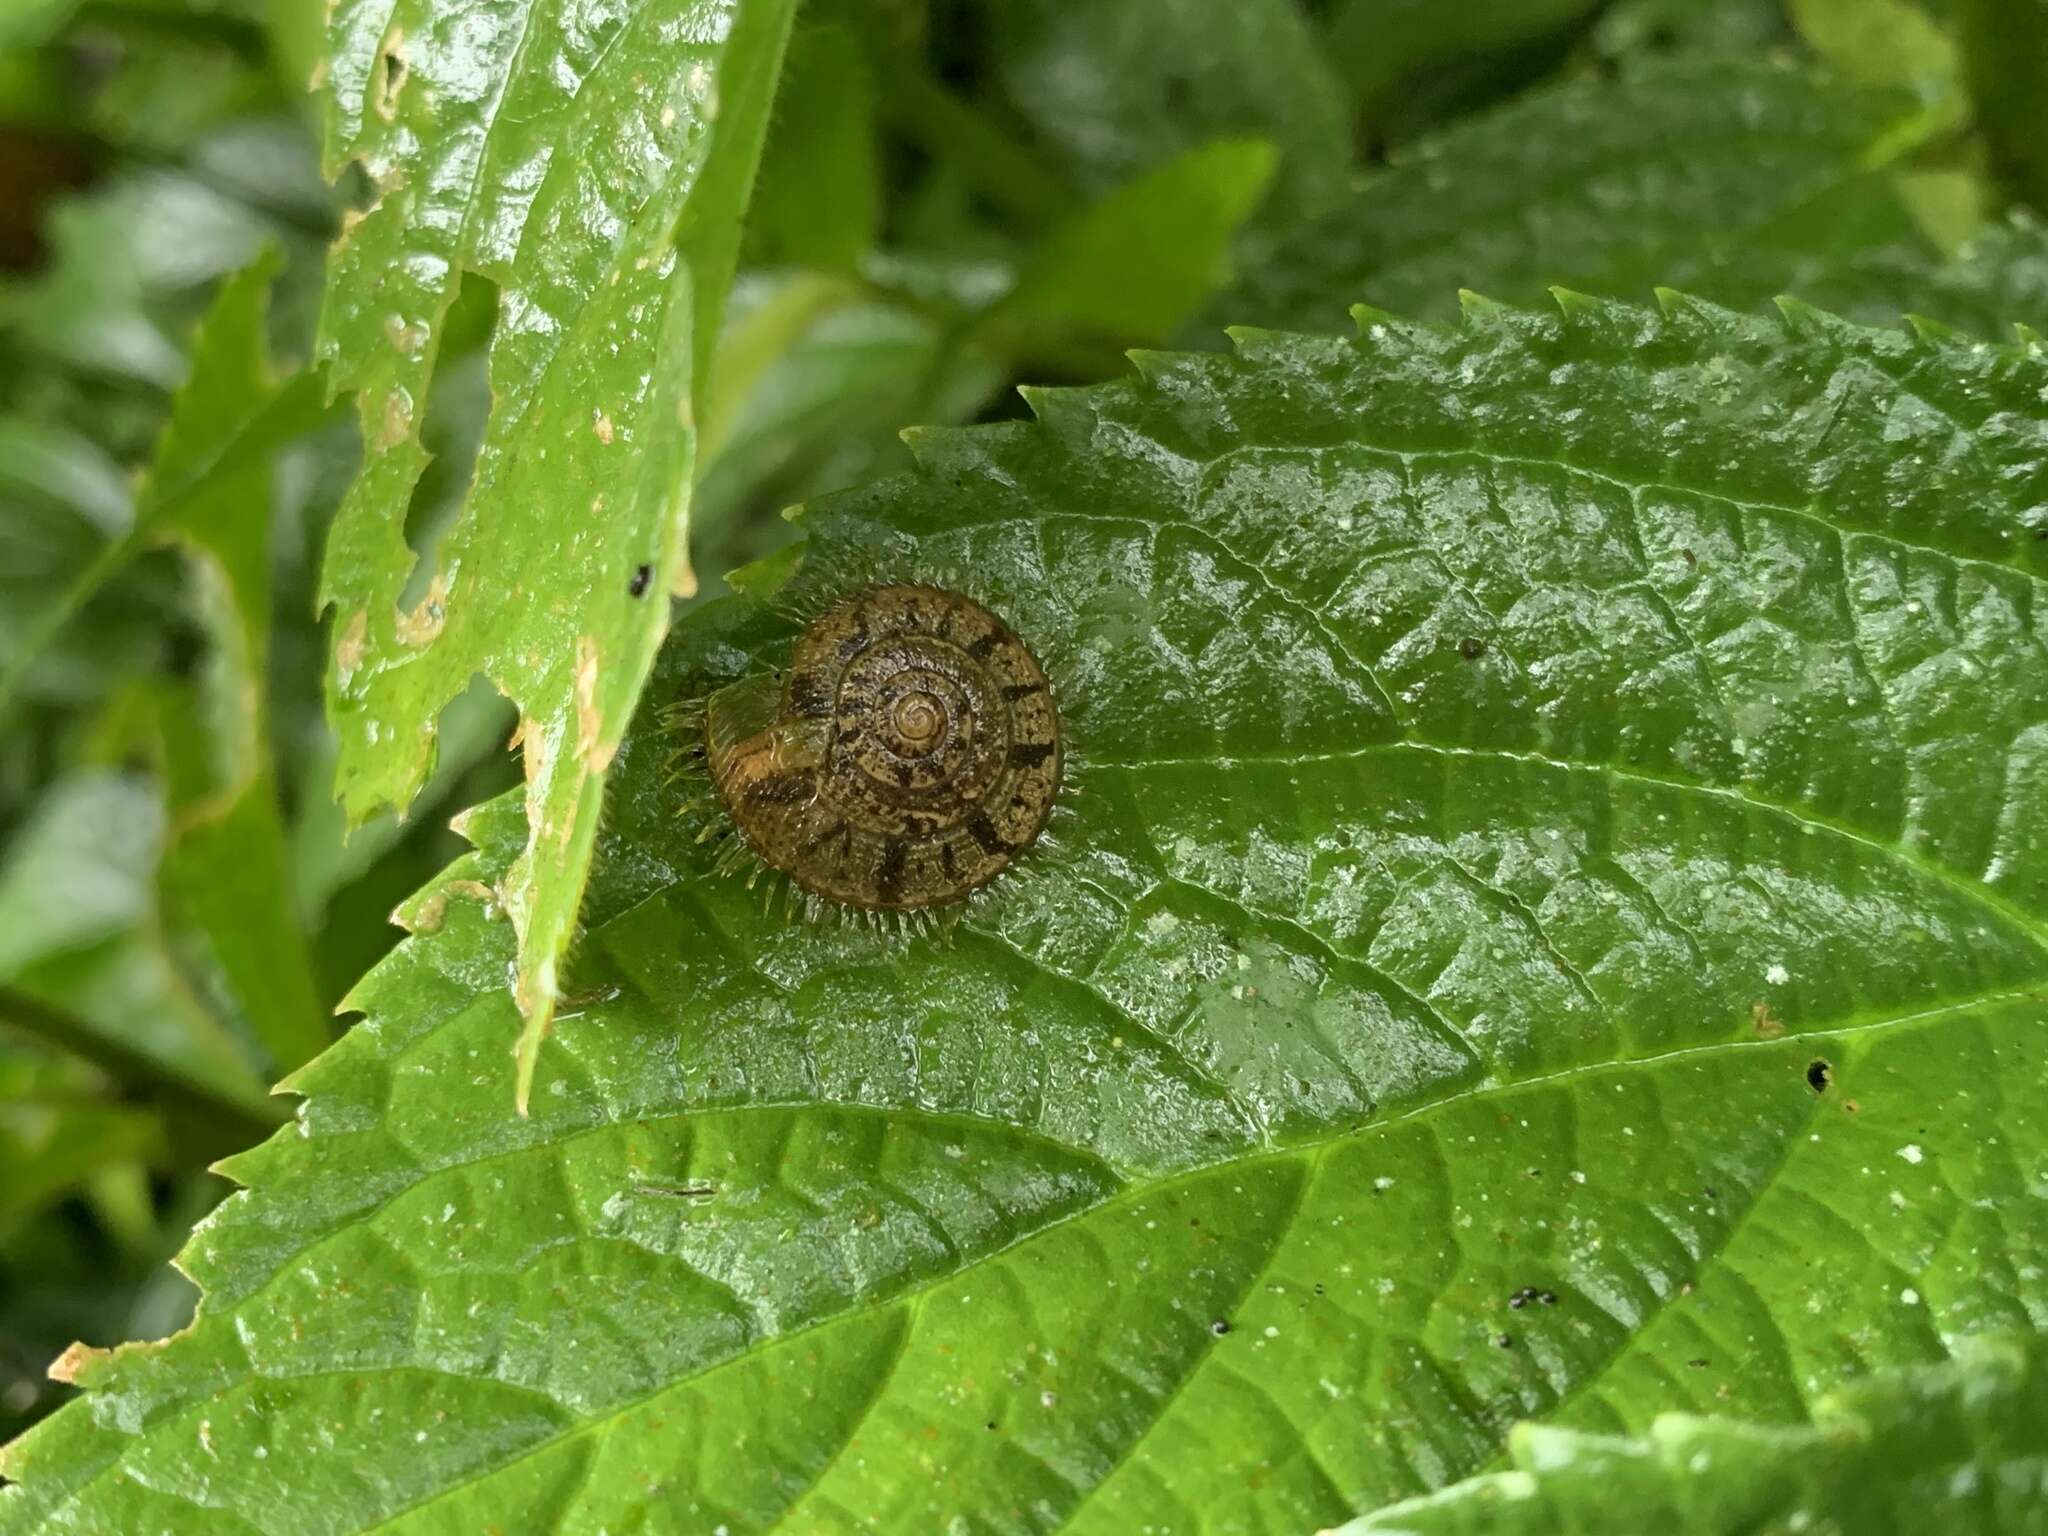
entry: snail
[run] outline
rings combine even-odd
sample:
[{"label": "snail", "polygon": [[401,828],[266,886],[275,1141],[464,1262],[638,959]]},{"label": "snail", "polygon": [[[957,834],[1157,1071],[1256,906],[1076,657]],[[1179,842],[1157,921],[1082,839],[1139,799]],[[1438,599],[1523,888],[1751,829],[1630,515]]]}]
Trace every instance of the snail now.
[{"label": "snail", "polygon": [[748,850],[811,897],[859,911],[910,914],[958,903],[994,880],[1038,839],[1058,797],[1063,761],[1060,721],[1045,671],[1016,634],[988,608],[967,597],[928,584],[870,586],[836,603],[802,631],[785,672],[745,679],[718,691],[703,706],[703,749],[714,792]]}]

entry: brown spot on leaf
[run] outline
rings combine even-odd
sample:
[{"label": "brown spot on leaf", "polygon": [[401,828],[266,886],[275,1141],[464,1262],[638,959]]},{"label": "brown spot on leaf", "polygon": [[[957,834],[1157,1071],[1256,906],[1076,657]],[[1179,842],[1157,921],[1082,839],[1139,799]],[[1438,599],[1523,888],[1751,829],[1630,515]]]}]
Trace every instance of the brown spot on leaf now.
[{"label": "brown spot on leaf", "polygon": [[340,684],[345,688],[361,664],[366,650],[367,628],[367,613],[360,610],[353,614],[342,630],[336,643],[335,660]]},{"label": "brown spot on leaf", "polygon": [[401,386],[394,386],[385,397],[381,420],[376,435],[376,445],[380,454],[387,451],[408,439],[412,432],[413,402],[410,392]]},{"label": "brown spot on leaf", "polygon": [[422,647],[432,642],[440,633],[445,622],[445,604],[447,593],[445,573],[436,572],[426,594],[414,609],[399,614],[396,625],[396,634],[401,643],[414,647]]},{"label": "brown spot on leaf", "polygon": [[403,53],[405,34],[403,28],[395,28],[380,50],[377,64],[373,67],[372,102],[374,111],[386,122],[394,121],[397,112],[398,98],[409,72]]},{"label": "brown spot on leaf", "polygon": [[478,901],[485,905],[488,915],[494,915],[497,903],[497,894],[491,886],[475,880],[461,879],[448,881],[431,890],[419,904],[410,908],[402,906],[391,914],[391,921],[415,934],[431,934],[443,927],[448,903],[457,896]]},{"label": "brown spot on leaf", "polygon": [[416,356],[430,337],[430,327],[423,321],[409,321],[399,314],[393,314],[386,317],[383,327],[387,339],[396,350],[406,357]]},{"label": "brown spot on leaf", "polygon": [[94,1347],[76,1340],[66,1348],[48,1368],[47,1375],[50,1380],[67,1385],[79,1385],[81,1374],[89,1370],[98,1363],[112,1358],[114,1351]]},{"label": "brown spot on leaf", "polygon": [[1784,1033],[1785,1026],[1773,1011],[1769,1003],[1765,1001],[1758,1001],[1752,1005],[1752,1023],[1756,1034],[1763,1038],[1776,1038]]},{"label": "brown spot on leaf", "polygon": [[679,563],[670,585],[671,595],[679,599],[689,599],[697,594],[699,585],[692,566],[686,555]]},{"label": "brown spot on leaf", "polygon": [[604,721],[597,700],[599,676],[599,645],[594,635],[578,636],[574,676],[578,729],[576,751],[589,771],[602,773],[608,766],[613,752],[601,745]]}]

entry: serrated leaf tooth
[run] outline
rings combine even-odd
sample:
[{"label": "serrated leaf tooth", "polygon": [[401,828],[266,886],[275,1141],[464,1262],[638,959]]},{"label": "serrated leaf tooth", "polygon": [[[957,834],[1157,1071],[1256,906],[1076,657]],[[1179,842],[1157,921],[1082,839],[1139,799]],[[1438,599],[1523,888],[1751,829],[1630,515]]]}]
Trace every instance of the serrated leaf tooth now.
[{"label": "serrated leaf tooth", "polygon": [[1817,335],[1825,332],[1834,321],[1833,317],[1812,304],[1791,295],[1779,295],[1773,301],[1781,317],[1788,335]]},{"label": "serrated leaf tooth", "polygon": [[1094,418],[1091,390],[1079,387],[1019,385],[1018,390],[1040,427],[1059,436],[1068,436],[1078,431],[1091,430]]},{"label": "serrated leaf tooth", "polygon": [[[1135,347],[1127,350],[1124,355],[1136,372],[1147,381],[1155,382],[1174,376],[1180,369],[1184,354],[1164,349]],[[1235,328],[1226,328],[1226,334],[1235,339]]]},{"label": "serrated leaf tooth", "polygon": [[1372,327],[1405,327],[1412,323],[1394,313],[1362,302],[1352,306],[1349,312],[1360,337],[1368,335]]},{"label": "serrated leaf tooth", "polygon": [[[1198,353],[1153,349],[1137,349],[1127,354],[1148,388],[1157,394],[1180,399],[1210,388],[1219,367],[1225,366],[1222,353]],[[1095,419],[1091,408],[1089,420]]]},{"label": "serrated leaf tooth", "polygon": [[1466,322],[1474,324],[1486,323],[1497,319],[1511,307],[1471,289],[1460,288],[1457,294],[1462,316]]},{"label": "serrated leaf tooth", "polygon": [[1958,340],[1971,340],[1964,333],[1932,317],[1908,311],[1903,317],[1905,323],[1920,341],[1931,344],[1941,344]]},{"label": "serrated leaf tooth", "polygon": [[1684,312],[1689,312],[1695,308],[1690,296],[1681,290],[1663,285],[1653,287],[1653,294],[1659,308],[1667,318],[1673,318]]},{"label": "serrated leaf tooth", "polygon": [[988,473],[999,450],[1026,440],[1038,428],[1035,423],[1006,422],[972,427],[925,427],[905,429],[899,436],[921,473],[936,477],[956,475],[979,476]]},{"label": "serrated leaf tooth", "polygon": [[1568,320],[1604,314],[1614,307],[1611,301],[1559,285],[1551,285],[1547,290],[1561,312]]}]

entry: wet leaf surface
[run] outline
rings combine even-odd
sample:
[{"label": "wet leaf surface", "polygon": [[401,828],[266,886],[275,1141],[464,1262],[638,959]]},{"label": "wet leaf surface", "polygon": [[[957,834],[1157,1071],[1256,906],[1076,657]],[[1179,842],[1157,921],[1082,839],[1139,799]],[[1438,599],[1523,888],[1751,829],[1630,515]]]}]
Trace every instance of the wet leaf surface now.
[{"label": "wet leaf surface", "polygon": [[[436,716],[480,671],[519,706],[529,792],[529,846],[503,880],[503,897],[522,938],[517,974],[524,1073],[554,1009],[558,960],[572,933],[609,766],[666,625],[665,593],[692,589],[684,539],[697,393],[708,364],[793,4],[658,0],[599,13],[551,0],[451,5],[344,0],[329,16],[329,170],[359,162],[375,188],[373,206],[348,222],[332,257],[319,347],[333,387],[356,392],[365,462],[330,531],[321,597],[334,611],[329,711],[341,743],[336,784],[352,818],[411,802],[433,767]],[[407,509],[427,462],[420,436],[443,327],[465,272],[497,285],[499,313],[488,356],[494,400],[463,515],[425,557],[407,544]]]},{"label": "wet leaf surface", "polygon": [[516,797],[465,819],[476,848],[407,908],[415,936],[357,989],[364,1022],[297,1077],[299,1124],[228,1166],[248,1187],[199,1230],[183,1262],[208,1292],[196,1329],[165,1344],[67,1362],[89,1394],[7,1452],[0,1530],[342,1531],[609,1530],[1313,1530],[1494,1465],[1515,1422],[1637,1435],[1674,1410],[1798,1423],[1849,1377],[1942,1361],[1965,1335],[2028,1327],[2048,1309],[2042,1094],[2048,1078],[2048,541],[2048,366],[2028,352],[1851,328],[1805,310],[1747,319],[1672,297],[1664,313],[1577,299],[1541,314],[1484,306],[1447,332],[1366,314],[1356,342],[1244,334],[1237,356],[1145,355],[1130,382],[1032,397],[1038,421],[916,437],[917,473],[813,508],[797,588],[815,595],[880,573],[944,578],[988,600],[1051,662],[1077,767],[1061,843],[971,910],[950,944],[793,921],[713,865],[679,806],[663,705],[788,654],[785,603],[741,596],[681,625],[619,756],[564,1017],[541,1058],[530,1120],[510,1113],[513,933],[493,895],[528,837]]}]

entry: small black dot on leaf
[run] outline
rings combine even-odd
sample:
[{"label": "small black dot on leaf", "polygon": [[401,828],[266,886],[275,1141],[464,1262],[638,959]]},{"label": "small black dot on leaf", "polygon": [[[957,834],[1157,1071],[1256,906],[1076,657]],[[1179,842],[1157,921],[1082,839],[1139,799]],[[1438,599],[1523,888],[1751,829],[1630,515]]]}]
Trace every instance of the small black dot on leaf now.
[{"label": "small black dot on leaf", "polygon": [[636,568],[629,582],[629,593],[632,597],[639,598],[647,592],[653,575],[652,567],[648,564],[640,564]]},{"label": "small black dot on leaf", "polygon": [[1231,1333],[1231,1325],[1227,1319],[1217,1318],[1210,1325],[1210,1331],[1218,1337]]},{"label": "small black dot on leaf", "polygon": [[1459,647],[1460,654],[1468,660],[1476,659],[1485,653],[1486,647],[1485,641],[1477,637],[1467,637],[1460,642]]},{"label": "small black dot on leaf", "polygon": [[1833,1070],[1831,1064],[1824,1059],[1817,1058],[1810,1063],[1805,1074],[1808,1085],[1817,1093],[1825,1092],[1833,1081]]}]

